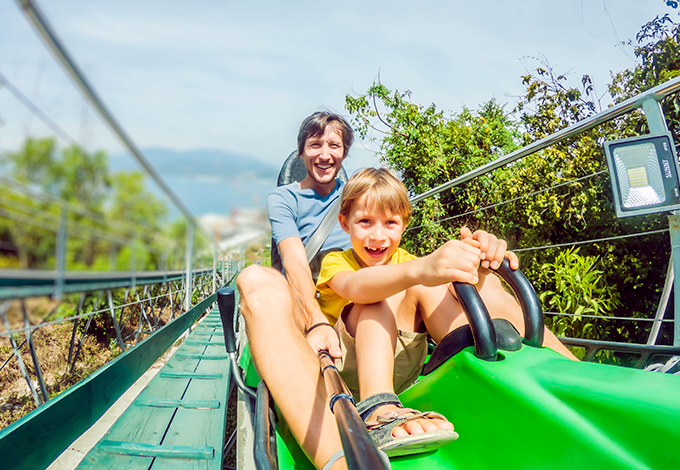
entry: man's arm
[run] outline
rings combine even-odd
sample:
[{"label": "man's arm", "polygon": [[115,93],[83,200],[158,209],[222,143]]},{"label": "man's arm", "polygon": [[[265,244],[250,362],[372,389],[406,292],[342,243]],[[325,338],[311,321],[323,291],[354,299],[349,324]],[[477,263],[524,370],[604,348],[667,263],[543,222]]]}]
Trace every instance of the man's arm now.
[{"label": "man's arm", "polygon": [[320,309],[316,297],[316,290],[308,263],[305,250],[301,240],[297,237],[290,237],[283,240],[277,245],[282,258],[287,280],[295,297],[300,305],[303,317],[306,325],[301,325],[306,329],[316,323],[327,321]]},{"label": "man's arm", "polygon": [[435,286],[455,281],[477,284],[478,280],[478,269],[480,261],[480,252],[475,241],[464,241],[451,240],[430,255],[402,263],[364,268],[357,271],[342,271],[329,280],[328,284],[334,291],[347,300],[362,304],[369,304],[384,300],[399,292],[416,285]]},{"label": "man's arm", "polygon": [[[299,237],[289,237],[278,243],[278,247],[286,274],[286,278],[293,293],[299,304],[303,320],[305,324],[300,326],[306,331],[310,326],[319,323],[329,323],[321,311],[316,298],[316,290],[308,263],[304,246]],[[327,349],[332,357],[337,359],[342,356],[338,338],[334,329],[328,326],[313,329],[306,337],[309,344],[316,352]]]}]

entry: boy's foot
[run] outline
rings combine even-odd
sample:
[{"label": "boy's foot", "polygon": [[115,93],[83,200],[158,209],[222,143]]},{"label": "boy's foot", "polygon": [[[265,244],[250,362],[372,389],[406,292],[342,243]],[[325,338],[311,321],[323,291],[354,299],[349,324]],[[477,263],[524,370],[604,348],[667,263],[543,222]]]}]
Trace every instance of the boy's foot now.
[{"label": "boy's foot", "polygon": [[358,404],[357,408],[363,419],[376,446],[391,456],[406,455],[430,451],[434,450],[447,444],[458,438],[458,434],[454,432],[452,424],[441,414],[434,412],[421,412],[413,409],[403,408],[396,395],[392,393],[383,393],[372,396]]}]

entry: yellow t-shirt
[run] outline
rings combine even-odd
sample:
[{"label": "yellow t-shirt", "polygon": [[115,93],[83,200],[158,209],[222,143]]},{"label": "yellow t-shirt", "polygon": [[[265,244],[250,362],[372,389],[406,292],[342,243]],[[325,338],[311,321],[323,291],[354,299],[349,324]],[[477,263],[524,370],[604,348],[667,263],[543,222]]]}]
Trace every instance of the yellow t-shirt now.
[{"label": "yellow t-shirt", "polygon": [[[333,252],[324,257],[317,282],[317,290],[319,293],[318,301],[322,312],[326,317],[332,326],[336,323],[343,309],[350,301],[341,297],[327,283],[338,273],[344,271],[356,271],[362,269],[355,257],[352,248],[341,252]],[[412,255],[402,248],[398,248],[390,260],[390,264],[395,264],[417,259]]]}]

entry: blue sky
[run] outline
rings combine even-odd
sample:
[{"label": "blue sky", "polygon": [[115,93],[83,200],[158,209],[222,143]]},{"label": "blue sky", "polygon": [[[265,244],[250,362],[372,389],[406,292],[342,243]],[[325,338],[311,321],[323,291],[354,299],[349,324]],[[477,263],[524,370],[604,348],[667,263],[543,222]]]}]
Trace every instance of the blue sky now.
[{"label": "blue sky", "polygon": [[[539,65],[532,57],[545,57],[558,72],[570,71],[575,82],[583,73],[591,74],[600,93],[604,92],[611,73],[634,66],[632,48],[618,43],[634,38],[641,25],[666,11],[677,17],[661,0],[591,0],[478,2],[453,0],[312,2],[308,1],[161,1],[43,0],[38,2],[56,31],[116,119],[140,147],[162,146],[180,150],[203,148],[219,149],[279,164],[293,148],[301,119],[322,107],[342,112],[346,93],[363,93],[379,75],[388,89],[412,90],[412,101],[457,113],[465,105],[472,108],[493,97],[511,107],[523,90],[519,76]],[[119,154],[125,151],[84,101],[43,46],[13,0],[0,1],[0,72],[83,146]],[[18,147],[27,135],[50,135],[50,131],[4,90],[0,89],[0,152]],[[376,164],[375,144],[354,145],[350,169]]]}]

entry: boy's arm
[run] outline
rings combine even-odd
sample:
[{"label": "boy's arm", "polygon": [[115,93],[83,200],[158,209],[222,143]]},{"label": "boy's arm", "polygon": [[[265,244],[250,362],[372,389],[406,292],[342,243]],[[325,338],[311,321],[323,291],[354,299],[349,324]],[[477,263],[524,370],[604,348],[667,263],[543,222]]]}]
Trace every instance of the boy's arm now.
[{"label": "boy's arm", "polygon": [[337,294],[350,301],[363,304],[375,303],[384,300],[393,295],[415,285],[435,286],[455,281],[477,284],[478,279],[478,270],[480,259],[480,250],[474,246],[475,242],[464,242],[452,239],[430,255],[402,263],[364,268],[357,271],[342,271],[329,280],[328,284]]}]

